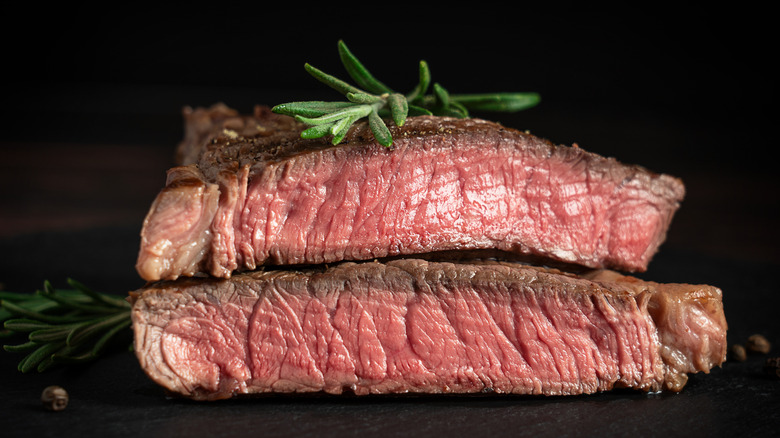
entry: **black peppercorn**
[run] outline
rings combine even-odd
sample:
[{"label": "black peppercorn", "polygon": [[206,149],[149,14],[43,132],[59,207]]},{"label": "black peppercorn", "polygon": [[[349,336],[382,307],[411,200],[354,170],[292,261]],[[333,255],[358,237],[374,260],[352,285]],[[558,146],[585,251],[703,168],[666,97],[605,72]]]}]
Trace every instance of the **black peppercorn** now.
[{"label": "black peppercorn", "polygon": [[42,403],[45,408],[52,411],[60,411],[66,408],[69,400],[68,393],[62,387],[56,386],[49,386],[44,389],[41,398]]},{"label": "black peppercorn", "polygon": [[768,354],[771,348],[771,343],[763,336],[759,334],[754,334],[749,337],[747,341],[746,346],[747,350],[753,353]]},{"label": "black peppercorn", "polygon": [[747,354],[744,346],[740,344],[735,344],[731,346],[730,354],[731,358],[736,361],[740,362],[744,362],[747,358]]}]

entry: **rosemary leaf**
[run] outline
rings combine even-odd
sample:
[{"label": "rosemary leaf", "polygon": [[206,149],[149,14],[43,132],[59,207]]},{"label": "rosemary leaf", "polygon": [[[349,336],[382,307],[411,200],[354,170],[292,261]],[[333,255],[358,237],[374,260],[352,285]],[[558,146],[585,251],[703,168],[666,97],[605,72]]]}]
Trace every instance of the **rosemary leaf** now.
[{"label": "rosemary leaf", "polygon": [[402,126],[405,122],[408,115],[408,103],[406,97],[398,93],[393,93],[388,96],[388,102],[390,109],[392,118],[394,123],[398,126]]},{"label": "rosemary leaf", "polygon": [[53,326],[51,324],[32,319],[22,318],[16,319],[9,319],[4,322],[4,328],[16,332],[30,332],[43,329],[51,328]]},{"label": "rosemary leaf", "polygon": [[64,308],[91,313],[112,313],[116,312],[116,308],[97,304],[85,303],[81,300],[74,299],[59,295],[54,292],[44,291],[43,295],[47,298],[60,304]]},{"label": "rosemary leaf", "polygon": [[449,94],[446,89],[439,84],[434,82],[433,87],[436,105],[437,106],[443,109],[448,109],[450,102]]},{"label": "rosemary leaf", "polygon": [[314,118],[310,118],[302,116],[296,116],[296,119],[301,122],[312,125],[316,125],[330,123],[334,123],[343,118],[359,117],[357,118],[365,117],[368,113],[372,111],[372,106],[368,105],[353,105],[343,109]]},{"label": "rosemary leaf", "polygon": [[382,97],[366,93],[359,92],[361,93],[347,93],[346,97],[347,97],[350,102],[362,104],[371,104],[383,101],[382,100]]},{"label": "rosemary leaf", "polygon": [[345,95],[348,93],[358,93],[363,91],[345,82],[314,67],[307,63],[305,66],[306,71],[310,73],[314,77],[326,85]]},{"label": "rosemary leaf", "polygon": [[272,110],[277,113],[292,116],[298,115],[308,117],[318,117],[353,105],[349,102],[335,102],[313,101],[306,101],[304,102],[293,102],[280,104],[273,107]]},{"label": "rosemary leaf", "polygon": [[41,344],[31,341],[22,344],[14,345],[3,345],[3,349],[8,352],[22,352],[27,351],[36,347]]},{"label": "rosemary leaf", "polygon": [[343,128],[333,133],[333,135],[331,143],[335,145],[339,144],[344,138],[348,132],[350,126],[346,124]]},{"label": "rosemary leaf", "polygon": [[539,94],[530,92],[524,93],[496,93],[451,95],[450,98],[454,101],[459,103],[470,109],[475,110],[513,112],[523,110],[535,106],[540,102],[540,98]]},{"label": "rosemary leaf", "polygon": [[348,131],[350,127],[359,117],[357,116],[353,116],[344,118],[334,123],[331,128],[330,132],[333,136],[332,142],[337,145],[344,137]]},{"label": "rosemary leaf", "polygon": [[408,115],[411,116],[428,116],[433,115],[433,112],[423,107],[411,104],[409,104],[408,107],[409,112]]},{"label": "rosemary leaf", "polygon": [[308,139],[319,138],[324,136],[330,134],[333,123],[327,124],[315,125],[302,131],[301,138]]},{"label": "rosemary leaf", "polygon": [[49,328],[37,330],[32,332],[28,335],[28,339],[34,342],[43,343],[64,340],[68,338],[71,334],[75,330],[89,323],[89,321],[71,324],[66,324],[55,326]]},{"label": "rosemary leaf", "polygon": [[388,128],[385,123],[376,111],[372,111],[369,115],[369,126],[374,136],[380,145],[387,147],[391,147],[393,140],[390,132]]},{"label": "rosemary leaf", "polygon": [[452,100],[450,95],[450,100],[449,109],[451,113],[456,117],[461,118],[465,118],[469,116],[469,112],[467,108],[459,102]]},{"label": "rosemary leaf", "polygon": [[37,372],[43,372],[57,364],[72,364],[83,363],[98,358],[89,349],[85,350],[83,345],[75,346],[69,346],[66,344],[51,354],[39,363],[37,367]]},{"label": "rosemary leaf", "polygon": [[38,364],[61,348],[65,345],[64,341],[59,342],[42,344],[42,345],[34,351],[23,358],[18,365],[18,370],[24,373],[37,369]]},{"label": "rosemary leaf", "polygon": [[65,281],[72,287],[77,290],[82,292],[89,297],[95,302],[104,304],[110,306],[121,308],[130,308],[129,303],[125,300],[121,298],[99,293],[74,279],[69,278]]},{"label": "rosemary leaf", "polygon": [[38,363],[37,368],[36,366],[36,371],[40,373],[45,371],[50,368],[54,365],[54,361],[53,359],[54,355],[53,354],[46,357]]},{"label": "rosemary leaf", "polygon": [[64,351],[60,353],[55,353],[50,356],[52,363],[71,364],[75,364],[87,362],[96,359],[98,356],[94,351],[90,350],[89,351],[83,352],[77,355]]},{"label": "rosemary leaf", "polygon": [[93,320],[88,324],[82,324],[71,331],[66,339],[66,344],[69,346],[76,346],[82,343],[88,339],[99,334],[102,331],[116,324],[129,319],[129,311]]},{"label": "rosemary leaf", "polygon": [[[20,316],[45,322],[54,323],[72,322],[76,318],[72,316],[62,316],[54,314],[49,314],[43,313],[46,309],[39,311],[27,309],[23,304],[19,304],[4,300],[0,301],[0,305],[11,314],[16,316]],[[57,302],[52,305],[47,305],[46,308],[51,309],[57,309]]]},{"label": "rosemary leaf", "polygon": [[99,357],[106,345],[122,330],[128,327],[131,323],[130,317],[112,322],[113,326],[103,333],[101,337],[97,340],[92,348],[77,354],[76,350],[81,346],[77,344],[71,345],[67,345],[57,352],[51,355],[52,363],[61,363],[72,364],[81,363],[93,360]]},{"label": "rosemary leaf", "polygon": [[[49,280],[45,280],[44,283],[44,287],[43,292],[47,294],[51,294],[55,292],[55,290],[53,286]],[[40,293],[40,292],[41,291],[37,292]]]},{"label": "rosemary leaf", "polygon": [[108,343],[115,336],[122,330],[130,326],[132,322],[131,318],[128,317],[120,321],[104,333],[102,337],[97,341],[93,347],[92,352],[95,356],[99,355]]},{"label": "rosemary leaf", "polygon": [[407,99],[411,102],[415,102],[419,99],[423,97],[427,91],[430,84],[431,78],[430,70],[427,63],[422,60],[419,62],[418,73],[418,83],[412,91],[407,95]]},{"label": "rosemary leaf", "polygon": [[343,65],[352,79],[361,87],[371,93],[377,94],[392,93],[391,89],[376,79],[351,52],[341,39],[338,43],[338,51]]},{"label": "rosemary leaf", "polygon": [[[45,312],[53,309],[58,308],[58,304],[47,299],[37,294],[25,293],[3,292],[0,298],[0,321],[4,321],[15,316],[20,316],[20,312]],[[77,294],[73,291],[60,291],[65,295],[77,299]],[[15,312],[10,310],[15,308]]]}]

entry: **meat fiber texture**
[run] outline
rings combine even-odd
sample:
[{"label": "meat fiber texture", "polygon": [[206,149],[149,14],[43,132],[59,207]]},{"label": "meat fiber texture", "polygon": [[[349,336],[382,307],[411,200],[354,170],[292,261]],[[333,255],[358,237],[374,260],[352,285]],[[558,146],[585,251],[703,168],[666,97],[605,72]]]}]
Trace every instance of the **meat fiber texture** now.
[{"label": "meat fiber texture", "polygon": [[136,270],[148,282],[202,274],[223,278],[264,265],[302,265],[466,251],[496,251],[503,259],[536,259],[630,272],[643,272],[661,244],[685,191],[681,180],[588,152],[576,146],[556,145],[532,135],[485,120],[436,117],[411,117],[402,128],[390,125],[395,145],[388,149],[375,142],[366,124],[357,123],[341,144],[334,146],[326,139],[300,139],[300,124],[260,106],[252,116],[241,116],[225,107],[187,111],[186,137],[178,152],[183,164],[169,170],[166,184],[154,201],[143,225]]},{"label": "meat fiber texture", "polygon": [[136,356],[148,376],[173,394],[203,401],[268,393],[441,394],[497,393],[551,395],[589,394],[616,388],[632,388],[644,391],[679,390],[687,383],[687,373],[706,372],[726,359],[726,325],[719,288],[704,285],[658,284],[599,270],[580,277],[558,271],[505,262],[449,263],[405,259],[386,262],[343,263],[333,267],[304,270],[268,270],[234,275],[231,279],[185,278],[152,284],[131,294]]}]

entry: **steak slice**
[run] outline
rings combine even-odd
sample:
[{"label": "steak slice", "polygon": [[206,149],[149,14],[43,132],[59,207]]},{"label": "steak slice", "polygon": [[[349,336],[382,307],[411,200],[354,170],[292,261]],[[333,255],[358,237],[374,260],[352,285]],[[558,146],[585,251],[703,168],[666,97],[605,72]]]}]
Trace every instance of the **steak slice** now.
[{"label": "steak slice", "polygon": [[136,268],[142,278],[151,281],[203,274],[228,278],[235,270],[252,270],[261,265],[315,264],[458,251],[496,250],[502,258],[525,257],[632,272],[644,270],[662,242],[685,191],[681,180],[590,153],[578,147],[558,146],[537,137],[484,120],[431,117],[411,117],[403,127],[390,127],[395,141],[392,150],[376,144],[366,124],[356,124],[340,146],[333,146],[325,139],[300,139],[300,125],[259,108],[251,119],[230,113],[191,113],[191,128],[179,151],[187,163],[170,170],[166,184],[153,203],[144,222]]},{"label": "steak slice", "polygon": [[153,284],[130,294],[134,301],[132,313],[137,358],[148,376],[171,393],[203,401],[266,393],[394,394],[399,393],[497,393],[559,395],[587,394],[617,388],[680,391],[687,381],[687,373],[709,370],[724,361],[726,352],[726,323],[719,289],[709,286],[657,284],[598,270],[585,278],[552,270],[505,262],[445,263],[405,258],[388,262],[343,263],[336,266],[303,271],[275,270],[238,274],[229,279],[185,278]]}]

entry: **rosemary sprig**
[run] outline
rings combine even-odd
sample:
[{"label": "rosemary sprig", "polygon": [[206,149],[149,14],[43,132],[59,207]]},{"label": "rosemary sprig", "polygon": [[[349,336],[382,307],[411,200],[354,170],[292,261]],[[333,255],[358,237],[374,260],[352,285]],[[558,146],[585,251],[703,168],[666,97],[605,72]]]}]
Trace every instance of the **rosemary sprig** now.
[{"label": "rosemary sprig", "polygon": [[[293,116],[299,121],[312,126],[302,131],[301,138],[319,138],[330,134],[334,145],[341,142],[355,121],[368,117],[370,129],[378,142],[385,147],[391,147],[393,139],[384,119],[389,117],[396,126],[402,126],[409,115],[436,115],[463,118],[470,116],[469,110],[513,112],[533,107],[540,102],[540,96],[534,92],[466,94],[451,94],[438,83],[431,84],[430,70],[424,59],[419,62],[417,85],[407,94],[398,93],[374,77],[340,39],[338,46],[341,62],[357,87],[305,63],[305,69],[313,77],[347,97],[347,102],[332,102],[314,101],[292,102],[276,105],[272,110],[277,113]],[[432,92],[427,94],[430,87]]]},{"label": "rosemary sprig", "polygon": [[57,364],[87,362],[97,358],[109,344],[119,339],[117,335],[123,330],[130,326],[130,304],[119,297],[97,292],[72,279],[67,279],[71,289],[55,289],[49,281],[45,281],[43,289],[33,294],[0,291],[0,319],[5,329],[1,336],[8,337],[18,334],[26,334],[27,342],[15,345],[3,345],[7,352],[27,353],[18,364],[18,369],[25,373],[35,370],[42,372]]}]

